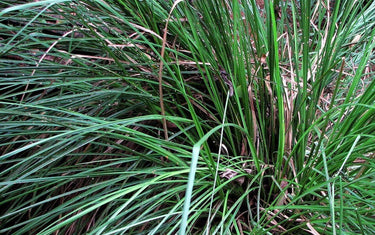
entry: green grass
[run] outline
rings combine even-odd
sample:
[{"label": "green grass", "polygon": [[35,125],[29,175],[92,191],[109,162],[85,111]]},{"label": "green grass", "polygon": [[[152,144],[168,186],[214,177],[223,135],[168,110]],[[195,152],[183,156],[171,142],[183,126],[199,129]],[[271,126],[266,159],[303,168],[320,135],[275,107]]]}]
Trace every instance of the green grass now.
[{"label": "green grass", "polygon": [[375,179],[375,90],[374,69],[375,3],[360,0],[322,1],[265,1],[262,9],[253,0],[227,1],[140,1],[116,0],[77,1],[64,0],[60,1],[0,1],[0,214],[0,234],[314,234],[375,234],[375,192],[372,186]]}]

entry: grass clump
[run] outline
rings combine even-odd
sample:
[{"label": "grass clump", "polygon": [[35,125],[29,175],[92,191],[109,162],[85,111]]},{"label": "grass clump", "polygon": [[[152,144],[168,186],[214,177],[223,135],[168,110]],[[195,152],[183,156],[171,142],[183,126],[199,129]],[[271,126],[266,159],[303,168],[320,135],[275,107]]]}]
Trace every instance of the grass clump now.
[{"label": "grass clump", "polygon": [[367,1],[256,1],[252,0],[176,1],[80,1],[62,0],[26,2],[1,1],[3,7],[0,13],[0,118],[1,122],[0,165],[0,233],[9,234],[237,234],[368,234],[375,233],[374,192],[371,185],[374,180],[375,124],[374,40],[375,4]]}]

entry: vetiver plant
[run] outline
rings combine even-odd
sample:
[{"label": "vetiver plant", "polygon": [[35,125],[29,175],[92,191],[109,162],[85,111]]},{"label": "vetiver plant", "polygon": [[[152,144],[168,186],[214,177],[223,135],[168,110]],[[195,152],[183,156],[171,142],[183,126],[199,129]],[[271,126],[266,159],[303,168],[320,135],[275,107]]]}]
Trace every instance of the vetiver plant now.
[{"label": "vetiver plant", "polygon": [[372,186],[375,179],[375,95],[374,66],[375,3],[361,0],[313,1],[195,0],[191,1],[73,0],[14,1],[1,1],[0,22],[0,233],[5,234],[311,234],[375,234],[375,191]]}]

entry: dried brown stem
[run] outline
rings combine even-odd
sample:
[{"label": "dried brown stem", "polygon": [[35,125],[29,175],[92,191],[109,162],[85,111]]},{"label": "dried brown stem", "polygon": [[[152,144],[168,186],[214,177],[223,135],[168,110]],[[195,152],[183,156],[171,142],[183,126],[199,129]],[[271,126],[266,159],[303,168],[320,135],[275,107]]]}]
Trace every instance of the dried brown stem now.
[{"label": "dried brown stem", "polygon": [[165,117],[165,111],[163,97],[163,90],[162,86],[163,82],[162,78],[163,62],[163,61],[165,50],[167,39],[168,24],[170,20],[172,12],[179,2],[183,1],[181,0],[177,0],[179,1],[175,1],[168,16],[168,18],[165,25],[162,43],[161,53],[160,56],[161,56],[159,70],[158,76],[159,86],[159,94],[160,104],[162,119],[164,134],[165,140],[168,140],[168,134],[167,123]]}]

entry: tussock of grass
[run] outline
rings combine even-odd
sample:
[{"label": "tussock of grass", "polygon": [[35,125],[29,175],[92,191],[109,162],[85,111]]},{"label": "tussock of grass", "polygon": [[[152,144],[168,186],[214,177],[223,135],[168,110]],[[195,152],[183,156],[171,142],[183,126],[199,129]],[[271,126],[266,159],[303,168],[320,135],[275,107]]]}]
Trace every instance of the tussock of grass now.
[{"label": "tussock of grass", "polygon": [[230,1],[75,1],[64,0],[25,2],[1,1],[3,7],[0,13],[0,196],[0,233],[9,234],[248,234],[318,234],[375,233],[374,209],[375,193],[371,186],[374,179],[375,126],[374,33],[375,4],[368,1],[256,1],[252,0]]}]

